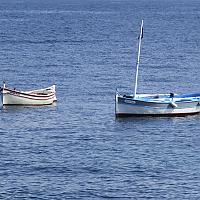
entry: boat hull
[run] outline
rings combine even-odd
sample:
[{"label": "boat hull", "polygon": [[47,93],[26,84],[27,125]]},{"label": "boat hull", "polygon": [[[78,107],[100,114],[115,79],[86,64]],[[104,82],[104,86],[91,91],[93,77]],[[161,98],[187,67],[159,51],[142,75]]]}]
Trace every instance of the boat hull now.
[{"label": "boat hull", "polygon": [[32,106],[37,105],[49,105],[53,103],[56,99],[55,86],[39,90],[24,92],[22,92],[5,88],[2,89],[2,104],[5,105],[30,105]]},{"label": "boat hull", "polygon": [[127,98],[123,96],[116,94],[115,101],[115,112],[117,117],[139,116],[183,116],[196,114],[200,112],[200,104],[198,99],[192,100],[185,99],[177,100],[176,102],[168,100],[169,101],[153,100],[140,100],[131,98]]}]

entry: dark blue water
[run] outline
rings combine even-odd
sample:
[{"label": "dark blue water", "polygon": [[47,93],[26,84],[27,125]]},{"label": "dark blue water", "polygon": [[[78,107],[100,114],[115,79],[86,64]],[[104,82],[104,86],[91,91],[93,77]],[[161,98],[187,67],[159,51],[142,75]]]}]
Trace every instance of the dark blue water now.
[{"label": "dark blue water", "polygon": [[200,2],[196,0],[134,0],[44,0],[0,0],[0,82],[6,81],[8,86],[24,90],[45,87],[55,83],[57,88],[57,105],[45,107],[29,108],[8,107],[0,109],[0,199],[39,199],[43,200],[78,199],[179,199],[200,199],[200,115],[181,118],[141,118],[115,119],[114,112],[114,95],[116,87],[122,87],[126,90],[132,90],[134,82],[136,57],[136,45],[141,19],[144,19],[144,37],[142,43],[141,65],[139,73],[138,92],[164,93],[169,92],[181,93],[190,92],[199,92],[200,74]]}]

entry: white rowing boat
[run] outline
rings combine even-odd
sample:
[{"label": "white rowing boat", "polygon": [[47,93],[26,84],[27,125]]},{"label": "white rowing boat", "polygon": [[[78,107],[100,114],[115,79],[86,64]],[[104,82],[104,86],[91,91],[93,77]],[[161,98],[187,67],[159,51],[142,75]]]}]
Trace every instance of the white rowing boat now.
[{"label": "white rowing boat", "polygon": [[1,91],[2,103],[4,105],[44,105],[49,105],[56,101],[57,101],[56,96],[55,84],[50,87],[45,88],[36,90],[28,91],[19,91],[15,89],[10,89],[6,87],[5,82],[2,89],[1,87]]}]

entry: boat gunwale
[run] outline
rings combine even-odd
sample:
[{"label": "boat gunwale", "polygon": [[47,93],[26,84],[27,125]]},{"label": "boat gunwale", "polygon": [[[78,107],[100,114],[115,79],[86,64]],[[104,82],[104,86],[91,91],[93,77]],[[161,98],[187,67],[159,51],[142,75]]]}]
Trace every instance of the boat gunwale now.
[{"label": "boat gunwale", "polygon": [[[130,98],[126,98],[126,97],[119,95],[115,95],[118,97],[116,98],[121,98],[125,100],[127,100],[139,102],[143,103],[147,102],[145,103],[165,104],[169,104],[173,102],[174,103],[185,103],[200,102],[200,95],[199,97],[195,97],[187,98],[188,99],[182,98],[183,99],[179,98],[172,98],[174,99],[167,97],[169,98],[158,99],[160,98],[156,99],[143,97],[139,98],[133,98],[135,97]],[[126,102],[125,102],[123,103],[128,103]]]},{"label": "boat gunwale", "polygon": [[[2,88],[2,93],[4,94],[8,94],[18,96],[14,94],[20,94],[25,96],[38,97],[50,97],[55,95],[55,92],[53,91],[48,90],[51,92],[48,94],[43,93],[45,94],[36,94],[28,93],[21,91],[14,90],[7,88]],[[4,93],[4,90],[8,91],[9,92],[11,93]],[[32,92],[31,90],[30,92]]]}]

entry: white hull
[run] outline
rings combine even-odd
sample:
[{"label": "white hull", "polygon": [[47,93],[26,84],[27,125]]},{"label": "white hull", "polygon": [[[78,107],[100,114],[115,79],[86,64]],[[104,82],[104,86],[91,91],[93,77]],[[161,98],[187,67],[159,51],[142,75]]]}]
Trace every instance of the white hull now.
[{"label": "white hull", "polygon": [[155,100],[151,99],[147,100],[130,98],[126,98],[117,94],[116,95],[116,111],[115,109],[116,116],[120,117],[127,116],[176,116],[180,116],[199,113],[200,111],[200,104],[198,98],[194,98],[185,100],[184,98],[180,99],[180,97],[176,102],[176,99],[173,100],[173,103],[170,99],[166,100],[158,99]]},{"label": "white hull", "polygon": [[55,86],[51,86],[51,87],[43,89],[30,91],[25,92],[13,90],[9,89],[4,87],[2,90],[2,104],[5,105],[49,105],[56,101],[56,97]]}]

